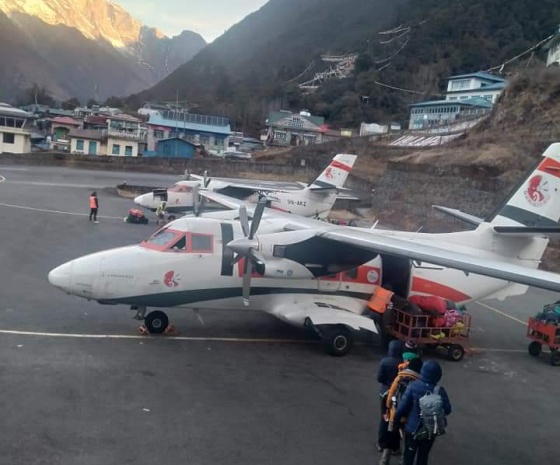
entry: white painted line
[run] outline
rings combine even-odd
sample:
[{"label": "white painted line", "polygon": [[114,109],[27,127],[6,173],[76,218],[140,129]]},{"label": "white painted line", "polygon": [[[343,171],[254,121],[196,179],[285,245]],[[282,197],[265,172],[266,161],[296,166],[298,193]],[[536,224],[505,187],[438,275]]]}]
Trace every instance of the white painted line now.
[{"label": "white painted line", "polygon": [[84,184],[76,184],[54,183],[45,182],[31,181],[6,181],[6,184],[24,185],[29,186],[37,186],[56,187],[77,188],[100,189],[99,186],[96,186]]},{"label": "white painted line", "polygon": [[[35,211],[49,213],[63,214],[67,215],[80,216],[89,216],[89,213],[81,213],[61,211],[45,209],[36,208],[24,206],[8,204],[4,203],[0,203],[0,206],[19,209]],[[111,219],[117,219],[123,221],[124,216],[120,217],[106,216],[98,215],[98,218]]]},{"label": "white painted line", "polygon": [[6,178],[1,175],[0,176],[0,183],[5,182],[6,180]]},{"label": "white painted line", "polygon": [[63,333],[38,332],[0,329],[0,334],[6,334],[26,336],[62,338],[95,339],[129,339],[136,340],[159,339],[185,341],[220,342],[247,343],[272,343],[295,344],[312,344],[317,342],[315,341],[264,338],[244,338],[222,337],[209,337],[169,336],[161,335],[157,336],[143,335],[95,334]]},{"label": "white painted line", "polygon": [[485,304],[478,301],[476,301],[477,304],[505,317],[510,319],[524,326],[527,326],[527,322],[519,319],[501,311],[491,306]]},{"label": "white painted line", "polygon": [[27,168],[22,168],[10,167],[0,166],[0,170],[5,171],[29,171],[29,169]]}]

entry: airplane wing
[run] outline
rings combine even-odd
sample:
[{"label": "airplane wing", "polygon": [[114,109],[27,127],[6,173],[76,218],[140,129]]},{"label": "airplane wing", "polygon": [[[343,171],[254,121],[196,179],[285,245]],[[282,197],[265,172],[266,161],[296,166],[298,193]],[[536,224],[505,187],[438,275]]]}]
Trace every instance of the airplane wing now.
[{"label": "airplane wing", "polygon": [[307,319],[315,326],[322,325],[336,325],[340,324],[345,325],[355,330],[366,330],[377,334],[378,330],[373,320],[371,319],[342,308],[323,307],[308,304],[306,305],[299,304],[296,306],[292,304],[282,304],[274,307],[269,313],[284,321],[293,325],[303,325]]},{"label": "airplane wing", "polygon": [[[502,260],[470,255],[415,241],[414,238],[392,237],[378,233],[374,230],[337,226],[309,218],[305,218],[287,213],[279,212],[269,209],[265,209],[264,217],[286,221],[282,228],[289,231],[314,229],[316,236],[332,241],[333,245],[337,243],[344,243],[354,245],[361,248],[379,253],[461,270],[467,272],[491,277],[515,283],[527,285],[558,292],[560,291],[560,274],[529,268]],[[236,209],[245,204],[250,215],[255,207],[215,193],[213,200],[218,203],[230,205],[226,208]]]},{"label": "airplane wing", "polygon": [[[301,190],[302,186],[298,182],[282,181],[250,180],[245,180],[232,178],[210,177],[210,183],[208,187],[222,189],[220,188],[233,187],[243,189],[247,189],[253,191],[264,191],[287,190]],[[203,181],[204,177],[203,176],[191,174],[190,177],[196,180]]]},{"label": "airplane wing", "polygon": [[433,208],[441,212],[472,225],[477,226],[484,222],[484,219],[475,216],[461,211],[459,210],[437,205],[433,205]]}]

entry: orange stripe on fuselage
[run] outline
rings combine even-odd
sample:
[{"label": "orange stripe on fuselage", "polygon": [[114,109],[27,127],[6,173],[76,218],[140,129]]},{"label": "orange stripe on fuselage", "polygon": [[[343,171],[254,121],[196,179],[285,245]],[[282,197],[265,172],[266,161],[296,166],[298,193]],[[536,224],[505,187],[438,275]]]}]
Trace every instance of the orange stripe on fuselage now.
[{"label": "orange stripe on fuselage", "polygon": [[414,277],[412,283],[412,292],[427,294],[436,296],[456,302],[460,302],[470,300],[470,296],[450,287],[419,277]]},{"label": "orange stripe on fuselage", "polygon": [[553,159],[546,157],[540,164],[537,169],[548,174],[552,175],[556,177],[560,177],[560,163]]},{"label": "orange stripe on fuselage", "polygon": [[352,169],[353,168],[349,166],[342,163],[338,161],[332,161],[330,165],[329,166],[333,168],[338,168],[345,171],[350,172]]}]

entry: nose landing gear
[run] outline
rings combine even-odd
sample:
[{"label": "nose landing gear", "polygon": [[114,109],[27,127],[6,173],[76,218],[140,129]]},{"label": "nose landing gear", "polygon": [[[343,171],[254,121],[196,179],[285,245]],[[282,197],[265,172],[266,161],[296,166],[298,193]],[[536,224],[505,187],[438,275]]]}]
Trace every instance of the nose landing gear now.
[{"label": "nose landing gear", "polygon": [[157,310],[151,312],[146,315],[147,308],[142,306],[138,307],[130,307],[137,312],[133,318],[144,322],[143,325],[139,328],[139,332],[143,333],[147,332],[151,334],[160,334],[167,333],[171,327],[169,324],[169,318],[165,312]]}]

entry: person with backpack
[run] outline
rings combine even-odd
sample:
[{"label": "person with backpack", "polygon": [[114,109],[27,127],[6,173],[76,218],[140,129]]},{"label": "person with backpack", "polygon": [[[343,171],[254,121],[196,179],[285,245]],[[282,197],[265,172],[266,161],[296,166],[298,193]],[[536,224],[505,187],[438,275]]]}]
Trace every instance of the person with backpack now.
[{"label": "person with backpack", "polygon": [[377,443],[378,451],[381,452],[385,449],[383,442],[387,429],[387,423],[385,420],[385,416],[387,412],[386,402],[389,389],[393,381],[398,376],[398,367],[402,360],[402,354],[403,346],[401,341],[397,340],[394,340],[389,343],[387,357],[383,358],[379,365],[377,375],[377,380],[380,384],[380,419],[378,433],[378,441]]},{"label": "person with backpack", "polygon": [[437,436],[445,434],[447,422],[446,418],[452,411],[450,400],[444,388],[438,385],[442,375],[441,365],[434,361],[428,361],[423,364],[420,374],[420,379],[409,384],[397,409],[394,420],[395,424],[399,424],[403,418],[407,417],[405,425],[405,449],[403,455],[403,465],[413,465],[416,458],[416,465],[427,465],[430,451]]},{"label": "person with backpack", "polygon": [[[389,389],[386,404],[387,411],[386,420],[388,424],[387,429],[387,434],[383,442],[386,447],[383,452],[379,465],[389,465],[391,456],[397,454],[400,448],[401,431],[401,425],[394,422],[396,411],[409,384],[412,382],[420,379],[420,373],[423,363],[419,357],[413,359],[408,363],[407,367],[400,371]],[[405,422],[405,418],[401,418],[401,422]]]}]

